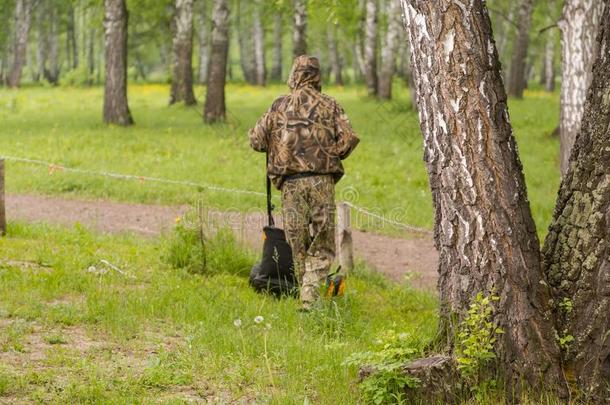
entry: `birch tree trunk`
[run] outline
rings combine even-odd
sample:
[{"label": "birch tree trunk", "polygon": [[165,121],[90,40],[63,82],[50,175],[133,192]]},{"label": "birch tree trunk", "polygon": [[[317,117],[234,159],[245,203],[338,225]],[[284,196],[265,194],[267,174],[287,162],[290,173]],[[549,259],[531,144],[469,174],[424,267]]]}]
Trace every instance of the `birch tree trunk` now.
[{"label": "birch tree trunk", "polygon": [[253,30],[252,30],[254,45],[254,58],[255,84],[263,87],[266,83],[266,71],[265,48],[265,40],[264,31],[261,19],[261,15],[260,11],[262,4],[260,0],[256,0],[254,4],[253,17]]},{"label": "birch tree trunk", "polygon": [[204,121],[207,123],[213,123],[225,119],[226,112],[225,99],[225,88],[227,68],[227,61],[229,45],[229,15],[228,0],[214,0],[213,7],[213,14],[212,43],[210,59],[210,66],[207,91],[204,112]]},{"label": "birch tree trunk", "polygon": [[49,27],[47,40],[48,48],[48,65],[44,72],[45,79],[51,84],[56,85],[59,83],[59,60],[58,56],[59,48],[59,39],[58,28],[59,24],[58,19],[58,12],[56,4],[52,4],[49,13]]},{"label": "birch tree trunk", "polygon": [[35,82],[44,79],[44,73],[46,69],[46,64],[48,56],[48,25],[46,21],[49,14],[49,5],[46,3],[39,5],[36,11],[36,58],[37,66],[35,76]]},{"label": "birch tree trunk", "polygon": [[199,59],[198,80],[200,84],[207,84],[209,57],[209,34],[210,32],[208,24],[207,0],[199,0],[198,26],[199,26],[198,34],[199,50]]},{"label": "birch tree trunk", "polygon": [[173,73],[170,100],[170,105],[181,101],[186,105],[192,105],[196,104],[193,88],[192,67],[193,19],[193,0],[176,0],[175,4],[173,49]]},{"label": "birch tree trunk", "polygon": [[251,35],[252,31],[251,22],[250,20],[252,4],[247,1],[245,2],[238,0],[237,18],[236,23],[236,28],[238,36],[240,64],[245,81],[250,84],[255,84],[256,80],[255,66],[254,63],[253,40]]},{"label": "birch tree trunk", "polygon": [[407,20],[413,74],[417,90],[421,128],[424,138],[424,157],[429,175],[435,210],[435,243],[439,253],[439,286],[442,326],[449,345],[456,331],[454,321],[463,319],[473,296],[479,292],[500,297],[494,309],[494,322],[505,332],[499,336],[494,348],[500,367],[504,371],[509,395],[518,395],[521,382],[548,389],[561,384],[559,354],[552,321],[547,317],[549,294],[543,281],[539,257],[539,242],[527,199],[525,183],[508,115],[507,100],[500,74],[500,65],[492,35],[489,16],[482,0],[460,3],[449,0],[400,0]]},{"label": "birch tree trunk", "polygon": [[544,65],[544,82],[545,90],[552,93],[555,89],[555,63],[554,59],[555,49],[555,34],[554,30],[549,30],[547,34],[547,41],[545,46]]},{"label": "birch tree trunk", "polygon": [[271,80],[278,82],[282,80],[282,48],[283,26],[283,17],[281,12],[277,11],[274,17],[273,44],[273,51],[272,66],[270,76]]},{"label": "birch tree trunk", "polygon": [[68,8],[67,25],[66,42],[67,40],[67,52],[70,57],[70,65],[72,69],[76,69],[79,63],[78,52],[78,46],[76,38],[76,30],[75,23],[74,8],[73,4],[69,4]]},{"label": "birch tree trunk", "polygon": [[21,83],[22,70],[26,62],[28,36],[30,28],[32,10],[31,9],[31,0],[17,0],[15,6],[14,38],[13,51],[13,61],[8,80],[8,87],[19,87]]},{"label": "birch tree trunk", "polygon": [[9,45],[11,41],[9,40],[12,30],[11,22],[14,12],[8,5],[4,9],[0,9],[0,86],[6,85],[8,81],[9,60],[11,60],[10,53],[11,46]]},{"label": "birch tree trunk", "polygon": [[366,0],[366,17],[365,30],[364,53],[365,80],[369,96],[373,96],[377,95],[378,86],[377,67],[377,44],[378,22],[378,7],[377,0]]},{"label": "birch tree trunk", "polygon": [[293,38],[293,56],[296,57],[302,55],[307,54],[307,40],[306,36],[307,28],[307,0],[294,0],[294,13],[293,17],[294,21]]},{"label": "birch tree trunk", "polygon": [[387,12],[388,18],[388,26],[385,43],[382,50],[380,76],[379,74],[378,94],[379,98],[387,100],[392,98],[392,81],[396,67],[396,57],[399,45],[401,16],[400,13],[400,4],[396,1],[389,1]]},{"label": "birch tree trunk", "polygon": [[358,33],[354,41],[353,50],[353,62],[355,74],[355,79],[360,80],[364,79],[366,67],[365,66],[364,57],[362,47],[362,37]]},{"label": "birch tree trunk", "polygon": [[127,126],[134,123],[127,103],[127,38],[128,16],[125,0],[104,0],[105,58],[105,85],[103,115],[104,123]]},{"label": "birch tree trunk", "polygon": [[518,12],[517,29],[517,35],[513,45],[511,62],[509,74],[508,87],[508,94],[515,97],[521,98],[525,89],[526,65],[526,61],[528,53],[529,41],[529,33],[531,25],[531,19],[533,7],[533,0],[521,0]]},{"label": "birch tree trunk", "polygon": [[567,376],[573,376],[584,395],[582,403],[610,403],[610,7],[606,6],[602,22],[597,49],[601,50],[592,70],[592,80],[584,107],[583,121],[570,158],[567,172],[560,188],[553,219],[543,250],[543,261],[547,277],[554,293],[554,301],[559,333],[561,337],[572,336],[573,340],[567,347],[565,356]]},{"label": "birch tree trunk", "polygon": [[93,84],[95,71],[95,44],[96,30],[92,27],[89,31],[87,47],[87,61],[88,81],[89,85]]},{"label": "birch tree trunk", "polygon": [[[555,29],[547,28],[544,34],[545,38],[545,44],[544,53],[541,66],[542,66],[540,77],[540,84],[549,92],[553,92],[555,88],[555,52],[556,36]],[[547,0],[546,9],[547,16],[545,20],[548,27],[552,27],[552,25],[555,21],[553,15],[556,8],[555,0]]]},{"label": "birch tree trunk", "polygon": [[342,73],[342,64],[341,57],[339,53],[337,39],[336,34],[337,28],[336,24],[329,24],[327,27],[327,33],[328,49],[330,66],[332,74],[336,85],[340,86],[344,85]]},{"label": "birch tree trunk", "polygon": [[562,177],[567,172],[570,153],[576,137],[579,132],[587,90],[591,80],[591,71],[596,45],[595,41],[604,5],[603,0],[565,0],[562,18],[558,24],[561,31],[562,61],[561,96],[560,125],[560,161]]}]

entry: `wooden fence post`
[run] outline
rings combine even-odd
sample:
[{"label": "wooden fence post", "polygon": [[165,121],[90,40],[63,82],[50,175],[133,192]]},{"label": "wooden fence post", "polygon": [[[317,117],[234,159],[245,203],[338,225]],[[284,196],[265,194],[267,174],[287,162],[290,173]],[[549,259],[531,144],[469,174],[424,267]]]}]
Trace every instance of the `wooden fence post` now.
[{"label": "wooden fence post", "polygon": [[354,266],[353,249],[351,222],[351,215],[350,204],[342,202],[337,205],[337,217],[338,221],[337,230],[337,240],[339,263],[344,274],[347,274],[352,271]]},{"label": "wooden fence post", "polygon": [[0,158],[0,236],[4,236],[6,233],[6,222],[5,201],[5,193],[4,189],[5,185],[4,166],[4,159]]}]

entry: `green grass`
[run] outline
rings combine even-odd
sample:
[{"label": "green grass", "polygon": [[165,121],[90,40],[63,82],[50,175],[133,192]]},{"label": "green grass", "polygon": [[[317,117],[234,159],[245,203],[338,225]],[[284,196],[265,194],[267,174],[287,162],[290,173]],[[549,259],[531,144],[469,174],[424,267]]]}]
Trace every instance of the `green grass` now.
[{"label": "green grass", "polygon": [[[10,223],[8,237],[0,240],[0,401],[52,403],[178,403],[206,397],[210,402],[251,401],[279,404],[360,403],[356,367],[343,364],[352,354],[375,350],[378,337],[388,331],[407,332],[410,346],[421,352],[436,332],[436,297],[391,283],[360,265],[349,281],[347,295],[309,315],[297,313],[298,303],[295,299],[276,300],[253,293],[245,276],[258,254],[243,250],[227,232],[208,241],[208,267],[200,267],[201,257],[191,236],[179,232],[156,239],[141,239],[127,235],[101,236],[78,225],[70,229]],[[228,86],[229,123],[205,127],[196,109],[167,105],[168,88],[164,85],[130,85],[130,104],[137,125],[131,128],[106,127],[100,123],[102,92],[101,88],[26,88],[15,91],[0,89],[0,154],[40,159],[88,170],[138,174],[263,192],[264,156],[250,151],[245,132],[284,88],[276,85],[263,89],[233,84]],[[433,217],[417,116],[410,109],[406,91],[397,82],[394,102],[380,103],[367,98],[363,87],[331,88],[327,91],[343,104],[363,142],[346,164],[348,174],[339,185],[337,196],[404,222],[431,228]],[[7,191],[105,198],[126,201],[172,204],[202,200],[207,207],[244,210],[263,210],[263,198],[193,188],[49,171],[45,168],[7,161]],[[558,95],[530,90],[524,100],[510,100],[510,110],[524,166],[532,208],[539,232],[544,234],[552,213],[558,182],[558,141],[550,137],[558,118]],[[501,393],[491,391],[485,403],[500,403]],[[368,228],[373,226],[356,218],[357,226]],[[260,325],[253,321],[258,314],[265,318]],[[103,260],[121,269],[121,273],[108,267]],[[243,323],[238,329],[233,323],[237,318]]]},{"label": "green grass", "polygon": [[[222,266],[219,257],[235,264],[234,242],[221,235],[222,245],[210,243],[210,250],[219,250],[210,271],[204,276],[171,267],[166,253],[175,251],[175,240],[169,235],[159,240],[144,240],[129,236],[100,236],[79,227],[68,229],[10,223],[8,236],[0,240],[0,402],[5,398],[18,402],[31,401],[48,403],[179,403],[183,400],[203,397],[213,401],[254,400],[276,404],[302,404],[306,398],[314,404],[358,403],[357,369],[342,364],[352,353],[370,350],[379,334],[390,329],[409,333],[411,346],[421,349],[432,337],[436,327],[436,300],[434,296],[390,283],[360,266],[350,279],[346,297],[329,302],[313,314],[300,314],[295,299],[278,300],[253,293],[238,266]],[[123,272],[109,270],[101,264],[102,259],[110,262]],[[265,318],[259,325],[253,321],[258,314]],[[253,257],[245,252],[238,263]],[[243,321],[239,329],[233,324],[236,319]]]},{"label": "green grass", "polygon": [[[0,150],[2,154],[41,159],[83,169],[145,175],[263,192],[264,184],[264,156],[249,149],[246,132],[276,97],[286,91],[285,86],[273,85],[263,88],[232,84],[227,87],[229,117],[227,125],[203,126],[200,114],[201,106],[194,108],[167,105],[169,90],[167,85],[130,85],[129,100],[136,125],[130,128],[107,127],[101,124],[102,88],[26,88],[15,90],[0,89]],[[346,163],[347,176],[339,183],[337,196],[409,224],[431,228],[433,221],[430,192],[422,156],[422,141],[416,112],[410,111],[407,90],[396,82],[394,101],[382,103],[367,98],[365,89],[357,86],[343,88],[331,87],[326,90],[343,104],[363,142]],[[211,206],[224,209],[263,210],[263,198],[180,186],[154,184],[56,172],[50,175],[47,168],[7,162],[7,191],[109,198],[118,200],[169,204],[191,202],[199,199]],[[548,135],[558,123],[558,96],[538,91],[529,91],[524,100],[511,100],[510,110],[525,170],[533,213],[540,233],[544,235],[551,217],[559,180],[558,157],[559,142]],[[375,227],[363,218],[356,218],[356,225],[362,228]],[[203,100],[204,89],[197,87],[198,99]]]}]

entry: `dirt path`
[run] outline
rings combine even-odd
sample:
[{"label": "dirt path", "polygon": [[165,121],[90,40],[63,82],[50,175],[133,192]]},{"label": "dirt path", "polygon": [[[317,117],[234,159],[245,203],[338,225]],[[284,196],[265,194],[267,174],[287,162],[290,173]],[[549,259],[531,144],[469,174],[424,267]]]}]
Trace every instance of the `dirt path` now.
[{"label": "dirt path", "polygon": [[[44,222],[70,226],[78,222],[97,230],[110,233],[129,232],[145,235],[154,236],[171,229],[175,222],[188,208],[187,206],[169,206],[112,202],[105,200],[81,200],[50,196],[10,194],[6,197],[7,219],[34,222]],[[437,277],[436,268],[438,258],[430,237],[418,239],[402,239],[368,232],[354,231],[353,235],[355,255],[394,280],[401,281],[407,276],[415,287],[434,289]],[[224,226],[230,226],[243,242],[253,248],[260,248],[261,241],[260,230],[265,218],[259,214],[212,213],[216,222],[222,221]]]}]

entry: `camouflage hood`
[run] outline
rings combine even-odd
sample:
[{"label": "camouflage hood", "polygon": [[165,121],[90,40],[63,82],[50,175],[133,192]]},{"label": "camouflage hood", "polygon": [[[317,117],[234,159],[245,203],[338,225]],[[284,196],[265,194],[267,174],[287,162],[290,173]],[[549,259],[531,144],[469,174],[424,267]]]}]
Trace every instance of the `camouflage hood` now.
[{"label": "camouflage hood", "polygon": [[344,111],[335,100],[321,92],[320,64],[317,58],[306,56],[300,56],[295,59],[288,83],[292,93],[277,98],[270,108],[249,132],[250,142],[253,148],[258,151],[267,151],[269,160],[267,169],[269,176],[277,188],[281,188],[285,177],[300,173],[331,174],[337,182],[344,172],[341,160],[346,158],[357,145],[358,140]]},{"label": "camouflage hood", "polygon": [[308,87],[311,87],[321,92],[321,77],[319,60],[315,57],[304,55],[298,57],[294,59],[293,66],[288,81],[288,85],[292,92]]}]

